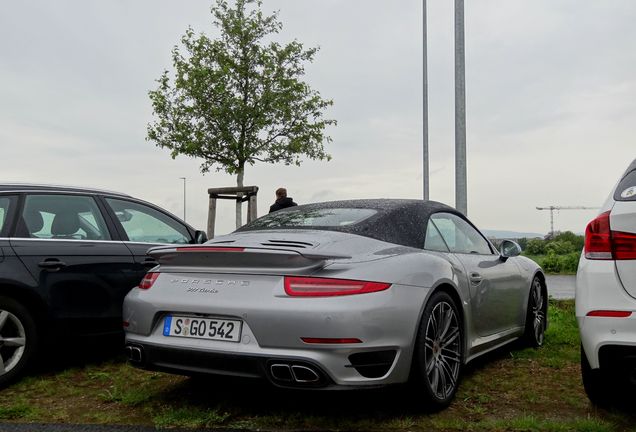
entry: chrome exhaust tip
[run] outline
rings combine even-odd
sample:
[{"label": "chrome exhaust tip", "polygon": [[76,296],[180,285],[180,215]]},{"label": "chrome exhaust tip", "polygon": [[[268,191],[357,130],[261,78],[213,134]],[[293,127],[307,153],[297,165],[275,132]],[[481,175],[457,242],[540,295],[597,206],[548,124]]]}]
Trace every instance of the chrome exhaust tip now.
[{"label": "chrome exhaust tip", "polygon": [[274,380],[287,382],[291,382],[293,379],[292,373],[289,365],[277,363],[270,366],[270,373]]},{"label": "chrome exhaust tip", "polygon": [[320,370],[315,366],[306,362],[290,360],[278,360],[271,359],[267,366],[269,374],[269,378],[272,383],[280,385],[284,387],[317,387],[326,385],[326,381]]},{"label": "chrome exhaust tip", "polygon": [[141,363],[142,361],[142,349],[139,347],[130,345],[126,345],[125,348],[126,355],[129,361],[136,363]]},{"label": "chrome exhaust tip", "polygon": [[306,366],[298,365],[292,365],[291,368],[293,377],[296,382],[301,383],[317,383],[320,379],[319,375],[311,368]]}]

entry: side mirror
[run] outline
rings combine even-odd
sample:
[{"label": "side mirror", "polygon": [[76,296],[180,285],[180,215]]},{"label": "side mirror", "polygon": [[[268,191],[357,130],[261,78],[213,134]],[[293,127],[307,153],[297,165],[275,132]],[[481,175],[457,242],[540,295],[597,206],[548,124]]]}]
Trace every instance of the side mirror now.
[{"label": "side mirror", "polygon": [[520,245],[515,242],[511,240],[503,240],[500,247],[500,255],[502,260],[504,261],[511,257],[515,257],[520,255],[522,251]]},{"label": "side mirror", "polygon": [[197,244],[202,244],[208,241],[207,234],[203,231],[198,230],[196,231],[195,232],[195,238],[194,243]]}]

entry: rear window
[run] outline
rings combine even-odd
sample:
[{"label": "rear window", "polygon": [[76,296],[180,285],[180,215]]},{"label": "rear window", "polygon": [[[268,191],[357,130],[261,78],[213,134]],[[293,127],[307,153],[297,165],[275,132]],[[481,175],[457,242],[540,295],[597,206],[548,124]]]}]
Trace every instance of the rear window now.
[{"label": "rear window", "polygon": [[304,209],[282,210],[271,213],[254,221],[244,228],[247,230],[253,230],[267,228],[320,227],[343,227],[355,225],[376,214],[378,212],[373,209],[351,208],[325,208],[321,209]]},{"label": "rear window", "polygon": [[26,196],[19,226],[15,237],[24,238],[79,240],[110,240],[110,235],[100,211],[94,198],[89,196],[56,194],[35,194]]},{"label": "rear window", "polygon": [[627,174],[619,183],[615,191],[614,196],[615,201],[636,201],[636,169]]}]

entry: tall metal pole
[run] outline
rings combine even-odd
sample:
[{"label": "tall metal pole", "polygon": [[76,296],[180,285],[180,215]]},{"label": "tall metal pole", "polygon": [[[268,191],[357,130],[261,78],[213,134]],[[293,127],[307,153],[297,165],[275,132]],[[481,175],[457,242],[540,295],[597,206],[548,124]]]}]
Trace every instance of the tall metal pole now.
[{"label": "tall metal pole", "polygon": [[429,168],[429,158],[428,137],[429,133],[428,128],[428,88],[427,65],[427,0],[423,0],[423,65],[423,200],[430,200],[429,191],[430,177]]},{"label": "tall metal pole", "polygon": [[455,0],[455,160],[456,170],[455,174],[456,182],[456,209],[466,215],[467,213],[467,191],[466,146],[466,123],[465,100],[465,60],[464,37],[464,0]]},{"label": "tall metal pole", "polygon": [[184,223],[186,220],[186,177],[181,177],[179,178],[183,180],[183,217]]}]

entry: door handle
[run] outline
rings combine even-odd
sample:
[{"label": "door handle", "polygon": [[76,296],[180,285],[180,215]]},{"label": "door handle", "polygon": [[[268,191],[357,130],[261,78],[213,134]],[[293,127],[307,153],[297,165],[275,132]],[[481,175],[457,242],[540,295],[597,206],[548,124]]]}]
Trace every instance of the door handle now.
[{"label": "door handle", "polygon": [[43,269],[53,271],[57,271],[61,269],[62,268],[66,267],[66,263],[63,262],[57,259],[45,259],[45,260],[38,263],[38,266]]},{"label": "door handle", "polygon": [[470,281],[476,284],[480,283],[483,279],[481,275],[478,273],[473,272],[473,273],[470,274]]}]

